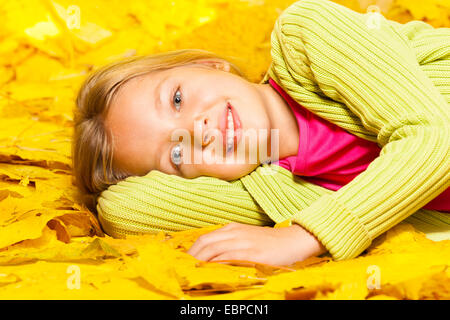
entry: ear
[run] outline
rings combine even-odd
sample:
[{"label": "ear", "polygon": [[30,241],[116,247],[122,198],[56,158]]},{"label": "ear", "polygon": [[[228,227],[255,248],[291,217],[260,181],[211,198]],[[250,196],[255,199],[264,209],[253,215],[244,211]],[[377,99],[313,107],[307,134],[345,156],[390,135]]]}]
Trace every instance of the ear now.
[{"label": "ear", "polygon": [[230,63],[226,62],[228,61],[220,60],[197,60],[193,62],[208,66],[212,68],[213,68],[227,72],[231,71],[230,70]]}]

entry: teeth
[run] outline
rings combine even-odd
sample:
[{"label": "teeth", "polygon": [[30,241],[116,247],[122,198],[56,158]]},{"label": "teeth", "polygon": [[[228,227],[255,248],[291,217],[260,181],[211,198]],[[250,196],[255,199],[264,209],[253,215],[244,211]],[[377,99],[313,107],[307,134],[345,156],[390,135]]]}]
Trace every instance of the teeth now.
[{"label": "teeth", "polygon": [[228,109],[228,125],[226,133],[227,145],[227,152],[228,152],[233,148],[234,142],[234,124],[232,116],[231,109]]}]

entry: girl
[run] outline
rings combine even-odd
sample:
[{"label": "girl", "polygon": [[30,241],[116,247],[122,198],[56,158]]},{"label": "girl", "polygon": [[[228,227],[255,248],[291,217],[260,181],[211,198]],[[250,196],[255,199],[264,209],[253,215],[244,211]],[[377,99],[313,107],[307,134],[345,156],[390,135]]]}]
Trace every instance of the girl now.
[{"label": "girl", "polygon": [[[149,56],[131,58],[104,67],[89,77],[83,85],[77,98],[73,155],[75,177],[80,190],[96,199],[99,219],[106,232],[113,236],[159,231],[176,231],[216,224],[228,224],[199,238],[188,252],[198,259],[209,261],[236,259],[283,265],[328,252],[337,260],[352,258],[363,252],[375,238],[408,217],[429,222],[450,231],[450,218],[444,212],[450,212],[450,114],[450,28],[435,29],[421,20],[402,24],[379,17],[377,24],[372,18],[327,0],[303,0],[294,3],[283,12],[276,22],[271,37],[272,62],[263,80],[258,84],[248,81],[234,64],[223,57],[200,50],[182,50]],[[257,133],[256,144],[247,144],[248,132]],[[284,220],[288,226],[284,228],[264,228]],[[226,162],[236,153],[243,157],[243,162]],[[203,161],[212,158],[226,161]]]}]

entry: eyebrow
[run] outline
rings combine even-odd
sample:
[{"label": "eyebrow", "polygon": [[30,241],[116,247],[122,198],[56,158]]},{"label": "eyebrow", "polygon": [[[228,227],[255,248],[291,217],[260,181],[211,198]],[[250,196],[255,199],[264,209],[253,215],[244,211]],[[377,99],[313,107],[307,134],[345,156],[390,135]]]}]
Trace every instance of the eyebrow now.
[{"label": "eyebrow", "polygon": [[157,110],[161,110],[162,101],[161,98],[161,87],[163,83],[167,80],[168,76],[168,75],[161,77],[160,80],[156,86],[154,92],[154,97],[156,97],[156,108]]},{"label": "eyebrow", "polygon": [[[154,92],[154,96],[157,97],[156,99],[157,105],[156,103],[157,109],[157,110],[161,110],[161,106],[162,102],[161,97],[161,87],[164,82],[169,78],[169,75],[164,75],[166,76],[161,77],[159,82],[156,86]],[[173,142],[171,145],[169,142],[169,146],[168,148],[164,148],[166,144],[160,145],[159,149],[157,154],[162,155],[167,153],[162,150],[167,151],[168,149],[168,161],[171,162],[171,153],[173,145]],[[174,168],[170,163],[169,167],[178,173],[179,171]],[[161,169],[161,161],[164,157],[160,156],[159,166]]]},{"label": "eyebrow", "polygon": [[163,81],[164,80],[160,80],[158,84],[156,85],[153,96],[155,97],[156,104],[155,102],[156,109],[155,107],[156,110],[160,110],[161,108],[161,104],[162,104],[160,88]]}]

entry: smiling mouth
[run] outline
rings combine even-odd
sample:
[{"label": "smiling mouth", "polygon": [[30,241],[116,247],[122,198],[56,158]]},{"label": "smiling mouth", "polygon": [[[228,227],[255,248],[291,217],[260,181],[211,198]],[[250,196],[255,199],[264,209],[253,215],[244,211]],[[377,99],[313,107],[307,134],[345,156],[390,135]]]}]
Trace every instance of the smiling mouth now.
[{"label": "smiling mouth", "polygon": [[234,129],[234,124],[232,112],[230,107],[228,107],[227,116],[227,121],[226,140],[226,152],[228,153],[233,149],[234,145],[234,134],[235,136]]},{"label": "smiling mouth", "polygon": [[223,146],[225,149],[227,154],[234,150],[238,143],[240,139],[241,135],[241,124],[240,119],[236,110],[230,103],[227,103],[227,106],[222,116],[221,123],[221,129],[223,137]]}]

